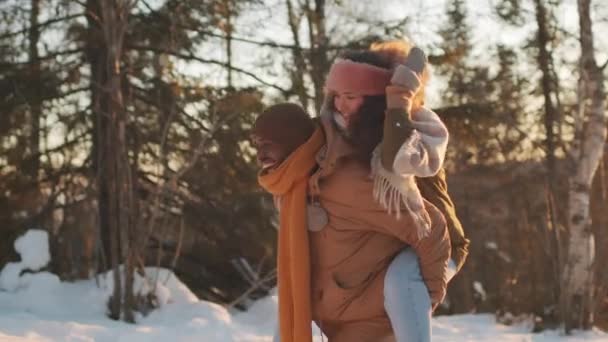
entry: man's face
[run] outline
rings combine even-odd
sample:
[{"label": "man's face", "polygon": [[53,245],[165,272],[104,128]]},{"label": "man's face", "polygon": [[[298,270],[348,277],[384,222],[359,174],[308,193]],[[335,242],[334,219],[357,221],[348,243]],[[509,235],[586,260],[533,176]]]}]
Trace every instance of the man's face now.
[{"label": "man's face", "polygon": [[273,141],[264,138],[257,135],[252,135],[251,139],[254,147],[257,149],[257,158],[256,158],[258,166],[264,171],[271,169],[279,165],[288,155],[289,151],[286,150],[286,147]]}]

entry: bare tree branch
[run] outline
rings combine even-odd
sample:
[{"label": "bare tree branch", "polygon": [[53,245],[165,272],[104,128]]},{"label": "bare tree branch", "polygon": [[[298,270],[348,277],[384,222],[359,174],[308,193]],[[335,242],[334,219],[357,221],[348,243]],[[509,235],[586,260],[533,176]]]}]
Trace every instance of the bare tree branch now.
[{"label": "bare tree branch", "polygon": [[[74,49],[68,50],[60,51],[43,56],[37,58],[38,61],[42,61],[54,58],[58,56],[73,54],[84,51],[81,49]],[[32,63],[29,61],[15,61],[14,58],[12,62],[0,62],[0,68],[6,68],[8,69],[16,67],[27,66]],[[65,70],[61,68],[62,67],[77,66],[81,66],[85,63],[81,61],[76,62],[72,61],[68,63],[63,64],[57,63],[60,67],[53,70],[58,70],[56,71]],[[12,69],[13,73],[18,73],[23,70],[16,70]],[[62,80],[63,83],[67,80]]]},{"label": "bare tree branch", "polygon": [[127,48],[140,51],[149,51],[159,53],[165,53],[172,56],[187,60],[191,60],[199,62],[205,64],[209,64],[218,65],[232,70],[241,73],[250,77],[262,84],[273,88],[280,91],[285,95],[291,92],[287,89],[281,88],[280,86],[271,83],[262,79],[253,73],[237,67],[231,66],[225,62],[214,60],[200,58],[190,54],[181,53],[176,51],[156,47],[131,44],[126,46]]},{"label": "bare tree branch", "polygon": [[[231,35],[231,39],[235,41],[246,43],[254,45],[271,47],[275,48],[279,48],[291,50],[310,50],[313,48],[300,47],[302,46],[287,44],[283,44],[270,41],[260,41],[248,38]],[[175,27],[181,29],[192,31],[196,32],[202,35],[216,38],[225,39],[226,35],[221,33],[217,33],[207,30],[202,30],[198,27],[191,27],[177,23],[174,23]],[[164,19],[168,19],[166,15],[157,11],[150,7],[150,6],[147,2],[142,0],[141,2],[144,3],[150,12],[159,17]],[[343,50],[346,46],[335,45],[326,47],[330,50]]]},{"label": "bare tree branch", "polygon": [[277,275],[276,269],[274,269],[263,277],[258,278],[258,281],[252,284],[250,288],[237,298],[233,301],[227,304],[226,306],[228,309],[232,308],[247,299],[251,293],[263,286],[275,280]]},{"label": "bare tree branch", "polygon": [[13,32],[9,32],[2,35],[0,35],[0,40],[4,39],[21,34],[27,33],[30,29],[34,28],[38,28],[39,29],[53,24],[59,22],[77,18],[82,16],[85,14],[83,13],[76,13],[78,14],[74,14],[62,17],[54,18],[38,24],[31,27],[25,27],[24,29],[17,31]]},{"label": "bare tree branch", "polygon": [[169,190],[176,192],[178,182],[183,176],[187,172],[194,167],[217,131],[221,128],[223,124],[230,121],[237,116],[237,113],[222,118],[213,124],[208,135],[202,138],[198,145],[194,150],[191,157],[184,166],[175,172],[165,181],[162,184],[158,185],[154,194],[154,198],[150,217],[147,224],[148,229],[144,234],[143,240],[144,242],[149,240],[154,230],[156,220],[160,214],[161,210],[159,210],[162,196]]},{"label": "bare tree branch", "polygon": [[[142,88],[133,86],[136,91],[137,91],[134,95],[136,99],[142,102],[159,110],[163,110],[158,105],[158,104],[151,101],[147,95],[146,90]],[[210,130],[200,119],[196,118],[189,114],[181,107],[176,104],[175,107],[181,114],[185,116],[190,120],[196,123],[200,129],[204,130],[205,132],[209,132]]]}]

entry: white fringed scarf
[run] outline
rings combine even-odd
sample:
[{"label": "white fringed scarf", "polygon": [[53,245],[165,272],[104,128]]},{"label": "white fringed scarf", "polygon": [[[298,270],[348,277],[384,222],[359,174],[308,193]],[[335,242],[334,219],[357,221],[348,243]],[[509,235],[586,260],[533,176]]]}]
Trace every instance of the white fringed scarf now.
[{"label": "white fringed scarf", "polygon": [[398,220],[401,218],[402,205],[408,211],[417,226],[417,235],[420,240],[429,235],[431,230],[431,223],[430,218],[424,206],[423,200],[413,175],[404,176],[385,170],[381,163],[380,152],[380,145],[373,152],[371,163],[371,176],[373,180],[373,196],[376,201],[386,209],[389,214],[394,214]]}]

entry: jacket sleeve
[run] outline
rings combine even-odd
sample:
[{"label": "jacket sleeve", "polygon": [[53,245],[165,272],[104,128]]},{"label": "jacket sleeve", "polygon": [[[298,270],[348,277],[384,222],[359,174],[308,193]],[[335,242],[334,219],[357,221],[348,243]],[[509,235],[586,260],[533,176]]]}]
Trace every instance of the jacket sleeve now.
[{"label": "jacket sleeve", "polygon": [[420,178],[416,178],[419,189],[423,197],[437,207],[444,217],[447,224],[447,229],[450,237],[452,250],[451,257],[455,264],[458,271],[461,269],[467,257],[470,242],[466,237],[461,223],[457,216],[454,204],[448,193],[445,170],[442,167],[438,174],[432,177]]},{"label": "jacket sleeve", "polygon": [[[411,120],[406,120],[397,127],[397,123],[393,123],[395,129],[410,130],[410,134],[399,147],[395,154],[392,164],[392,168],[395,173],[402,175],[413,175],[419,177],[429,177],[437,174],[443,165],[447,147],[449,135],[446,127],[437,114],[430,110],[425,108],[421,108],[412,114]],[[390,116],[403,115],[405,114],[394,113],[399,109],[394,109],[387,112],[387,121],[394,121]]]},{"label": "jacket sleeve", "polygon": [[429,235],[419,240],[412,246],[419,258],[421,273],[424,281],[428,289],[433,304],[437,304],[443,301],[447,290],[448,274],[448,262],[450,258],[450,251],[451,249],[450,240],[443,215],[430,203],[425,201],[426,209],[431,219],[431,231]]}]

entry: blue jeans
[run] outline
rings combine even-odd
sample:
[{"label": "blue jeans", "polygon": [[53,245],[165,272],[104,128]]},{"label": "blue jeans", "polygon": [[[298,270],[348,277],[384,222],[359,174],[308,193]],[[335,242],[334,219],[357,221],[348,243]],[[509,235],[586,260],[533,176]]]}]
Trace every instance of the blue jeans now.
[{"label": "blue jeans", "polygon": [[385,277],[384,287],[385,309],[389,317],[394,333],[397,342],[431,342],[431,322],[432,308],[429,293],[421,275],[418,258],[412,248],[406,248],[397,255],[390,264]]}]

